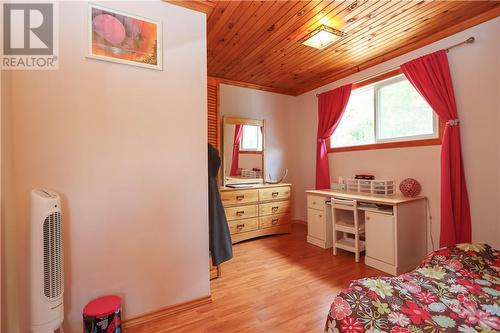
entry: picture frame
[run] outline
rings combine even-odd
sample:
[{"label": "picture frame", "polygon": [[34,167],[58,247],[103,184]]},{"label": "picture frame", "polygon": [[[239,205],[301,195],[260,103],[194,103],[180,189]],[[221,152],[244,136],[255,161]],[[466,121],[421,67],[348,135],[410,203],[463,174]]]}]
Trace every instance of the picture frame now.
[{"label": "picture frame", "polygon": [[162,50],[162,22],[151,19],[90,3],[88,9],[88,35],[87,56],[88,58],[136,66],[163,71]]}]

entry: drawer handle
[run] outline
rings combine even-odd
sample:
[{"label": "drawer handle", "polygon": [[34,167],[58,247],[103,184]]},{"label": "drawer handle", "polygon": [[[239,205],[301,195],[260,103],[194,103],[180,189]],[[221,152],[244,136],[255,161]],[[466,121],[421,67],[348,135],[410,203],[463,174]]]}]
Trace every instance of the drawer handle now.
[{"label": "drawer handle", "polygon": [[279,192],[272,192],[272,197],[277,197],[279,194]]},{"label": "drawer handle", "polygon": [[322,218],[322,215],[320,213],[319,217]]},{"label": "drawer handle", "polygon": [[273,208],[272,206],[272,212],[274,212],[278,211],[279,207],[278,206],[274,206]]},{"label": "drawer handle", "polygon": [[370,220],[370,218],[371,217],[367,216],[366,215],[365,220]]},{"label": "drawer handle", "polygon": [[236,195],[236,200],[240,201],[244,199],[244,195],[238,195],[237,197]]},{"label": "drawer handle", "polygon": [[279,220],[278,218],[274,218],[276,219],[272,219],[271,223],[272,221],[272,225],[274,225],[278,224]]},{"label": "drawer handle", "polygon": [[236,214],[237,216],[241,216],[244,215],[245,211],[237,211]]},{"label": "drawer handle", "polygon": [[239,231],[245,227],[245,224],[238,224],[236,227],[238,230]]},{"label": "drawer handle", "polygon": [[316,205],[316,201],[313,201],[313,205]]}]

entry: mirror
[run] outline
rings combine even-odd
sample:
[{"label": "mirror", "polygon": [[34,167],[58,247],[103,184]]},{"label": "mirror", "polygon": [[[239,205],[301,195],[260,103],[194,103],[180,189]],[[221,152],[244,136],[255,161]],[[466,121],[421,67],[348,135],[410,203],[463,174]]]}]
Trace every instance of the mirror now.
[{"label": "mirror", "polygon": [[265,148],[264,121],[260,120],[230,117],[223,117],[223,166],[222,170],[223,174],[223,185],[240,184],[256,184],[263,183],[264,175],[264,162]]}]

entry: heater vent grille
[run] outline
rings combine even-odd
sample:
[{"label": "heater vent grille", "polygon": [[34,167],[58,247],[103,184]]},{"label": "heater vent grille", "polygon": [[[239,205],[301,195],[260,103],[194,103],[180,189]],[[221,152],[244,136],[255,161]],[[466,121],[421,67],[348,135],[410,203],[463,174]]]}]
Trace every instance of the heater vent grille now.
[{"label": "heater vent grille", "polygon": [[44,277],[44,294],[47,298],[52,299],[61,296],[63,289],[63,273],[62,250],[62,227],[61,212],[55,212],[47,216],[43,224],[43,255]]}]

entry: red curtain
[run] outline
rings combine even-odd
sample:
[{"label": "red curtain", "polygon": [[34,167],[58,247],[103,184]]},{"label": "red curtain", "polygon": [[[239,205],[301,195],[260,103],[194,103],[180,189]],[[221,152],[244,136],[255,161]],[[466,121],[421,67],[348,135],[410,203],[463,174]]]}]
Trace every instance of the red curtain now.
[{"label": "red curtain", "polygon": [[240,142],[242,136],[243,130],[243,125],[235,125],[235,130],[233,146],[233,150],[231,163],[230,176],[235,176],[237,175],[238,165]]},{"label": "red curtain", "polygon": [[318,120],[317,143],[316,170],[316,189],[325,189],[330,188],[330,181],[327,142],[336,129],[345,110],[352,90],[352,83],[333,90],[323,93],[318,96]]},{"label": "red curtain", "polygon": [[465,178],[461,149],[459,121],[446,51],[442,50],[416,59],[402,65],[401,69],[407,78],[438,115],[441,120],[446,122],[442,145],[441,158],[441,214],[440,247],[464,242],[471,242],[471,222],[469,201]]}]

